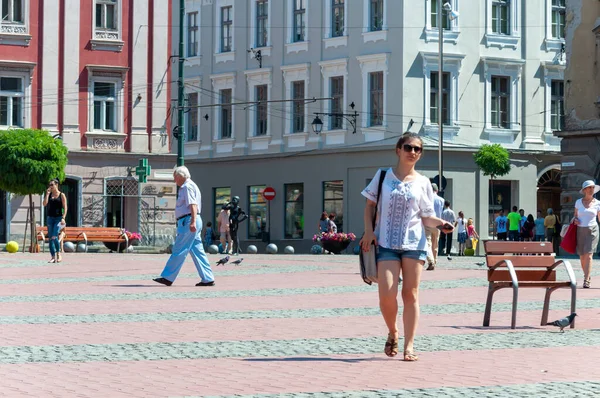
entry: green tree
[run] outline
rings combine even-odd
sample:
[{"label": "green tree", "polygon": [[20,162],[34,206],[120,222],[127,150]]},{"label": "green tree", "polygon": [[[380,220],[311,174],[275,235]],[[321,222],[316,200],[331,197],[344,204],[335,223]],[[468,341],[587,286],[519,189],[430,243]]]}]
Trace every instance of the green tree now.
[{"label": "green tree", "polygon": [[67,163],[67,149],[60,140],[54,139],[47,131],[30,129],[12,129],[0,131],[0,179],[0,189],[22,196],[29,196],[29,203],[31,243],[30,251],[35,251],[35,209],[33,203],[33,195],[42,194],[47,188],[48,182],[53,179],[64,180],[65,176],[64,170]]},{"label": "green tree", "polygon": [[509,173],[511,168],[509,152],[499,144],[484,144],[474,155],[474,160],[477,165],[482,171],[485,176],[490,176],[491,180],[491,198],[494,198],[494,179],[505,175]]}]

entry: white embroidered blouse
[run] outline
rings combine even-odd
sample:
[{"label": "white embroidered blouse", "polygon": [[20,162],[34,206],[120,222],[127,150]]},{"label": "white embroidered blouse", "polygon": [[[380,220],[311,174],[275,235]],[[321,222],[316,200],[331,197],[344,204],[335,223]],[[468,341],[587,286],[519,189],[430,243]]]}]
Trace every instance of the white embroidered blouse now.
[{"label": "white embroidered blouse", "polygon": [[[419,175],[415,180],[405,183],[399,180],[395,175],[392,168],[389,168],[382,183],[382,192],[380,196],[377,214],[376,226],[374,231],[378,241],[379,246],[390,249],[403,251],[412,250],[427,250],[427,244],[425,230],[421,218],[435,216],[433,201],[434,194],[429,180],[426,176]],[[370,184],[362,191],[362,195],[373,202],[377,202],[378,187],[381,171],[378,170]]]}]

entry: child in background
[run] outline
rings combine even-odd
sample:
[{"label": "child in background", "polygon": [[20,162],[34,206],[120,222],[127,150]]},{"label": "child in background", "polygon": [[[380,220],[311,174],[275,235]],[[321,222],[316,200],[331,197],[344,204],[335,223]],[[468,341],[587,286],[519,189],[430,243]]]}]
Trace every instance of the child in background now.
[{"label": "child in background", "polygon": [[471,249],[476,250],[476,243],[479,239],[479,236],[475,229],[474,224],[473,218],[469,218],[467,222],[467,226],[466,229],[468,237],[468,239],[471,243],[470,247],[467,248],[473,248]]},{"label": "child in background", "polygon": [[204,239],[204,241],[205,247],[209,247],[213,242],[213,235],[212,222],[207,222],[205,230]]},{"label": "child in background", "polygon": [[59,230],[58,239],[60,247],[60,252],[63,253],[64,253],[64,245],[63,247],[64,240],[66,236],[65,227],[66,227],[66,223],[64,221],[60,223],[59,224]]}]

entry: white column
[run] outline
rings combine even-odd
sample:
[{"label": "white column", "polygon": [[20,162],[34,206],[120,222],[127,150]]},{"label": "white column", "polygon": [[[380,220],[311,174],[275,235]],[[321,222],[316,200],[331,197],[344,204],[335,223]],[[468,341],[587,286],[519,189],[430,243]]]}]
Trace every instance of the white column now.
[{"label": "white column", "polygon": [[42,108],[41,128],[47,130],[53,135],[58,133],[58,82],[59,60],[59,4],[58,0],[48,0],[43,3],[44,11],[44,27],[43,31],[44,43],[43,50],[42,85],[41,98],[38,98],[38,93],[33,93],[32,102],[37,101]]},{"label": "white column", "polygon": [[[148,26],[148,0],[134,0],[133,9],[133,25],[134,31],[133,62],[130,71],[132,75],[132,98],[133,102],[132,111],[131,152],[143,153],[148,152],[147,115],[148,93],[147,69],[148,63],[148,31],[153,28]],[[154,108],[156,113],[163,107],[163,104]]]},{"label": "white column", "polygon": [[[79,78],[83,67],[80,67],[79,59],[80,37],[80,1],[76,0],[65,0],[65,33],[64,54],[65,58],[64,63],[64,116],[63,141],[69,149],[79,150],[81,145],[80,143],[79,112],[80,106],[87,107],[86,103],[79,100],[79,86],[80,82]],[[90,20],[85,23],[86,27],[93,23],[91,15]]]},{"label": "white column", "polygon": [[[171,39],[171,22],[168,18],[168,13],[163,10],[168,10],[169,0],[154,0],[154,26],[152,27],[153,37],[153,59],[149,62],[153,62],[153,68],[152,89],[154,106],[152,112],[152,147],[153,153],[169,153],[167,134],[171,133],[165,130],[166,126],[167,110],[170,100],[167,94],[167,87],[170,85],[172,90],[177,90],[177,85],[170,83],[170,74],[166,73],[169,61],[168,44]],[[172,67],[177,68],[176,62]],[[176,145],[176,141],[173,141],[172,145]],[[176,53],[178,47],[174,47]]]}]

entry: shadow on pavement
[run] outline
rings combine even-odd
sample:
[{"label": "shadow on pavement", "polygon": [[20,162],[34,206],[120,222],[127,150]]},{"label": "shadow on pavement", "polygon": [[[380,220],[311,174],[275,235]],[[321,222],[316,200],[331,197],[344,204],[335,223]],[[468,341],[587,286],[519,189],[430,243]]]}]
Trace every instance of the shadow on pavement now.
[{"label": "shadow on pavement", "polygon": [[312,361],[335,362],[356,363],[372,361],[384,361],[389,359],[383,358],[364,358],[348,359],[342,358],[320,357],[291,357],[289,358],[250,358],[242,359],[243,361],[256,362],[308,362]]},{"label": "shadow on pavement", "polygon": [[455,326],[447,325],[438,327],[449,328],[460,330],[504,330],[510,331],[511,330],[542,330],[545,329],[541,327],[525,326],[517,326],[516,329],[511,329],[510,326],[485,326],[487,327],[481,326]]}]

